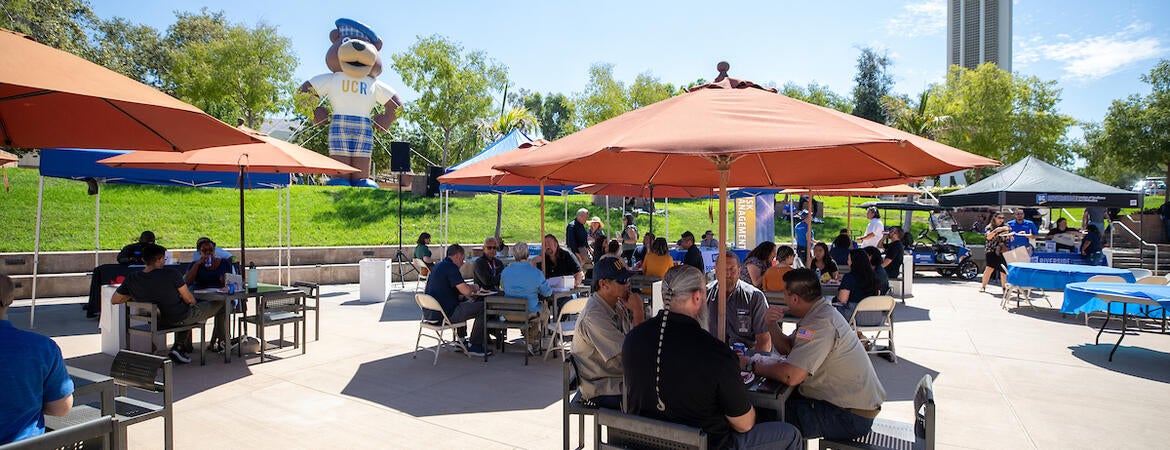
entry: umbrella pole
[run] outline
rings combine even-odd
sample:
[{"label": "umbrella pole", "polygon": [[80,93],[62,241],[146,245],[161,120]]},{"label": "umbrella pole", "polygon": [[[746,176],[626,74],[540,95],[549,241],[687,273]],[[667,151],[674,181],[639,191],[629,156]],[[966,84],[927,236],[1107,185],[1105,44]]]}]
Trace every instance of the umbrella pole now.
[{"label": "umbrella pole", "polygon": [[[610,209],[608,200],[609,196],[607,194],[605,197],[605,223],[613,225],[610,221]],[[624,223],[618,233],[614,233],[611,227],[611,234],[615,234],[614,238],[624,230]]]},{"label": "umbrella pole", "polygon": [[29,326],[30,329],[35,329],[35,316],[37,293],[37,279],[39,264],[40,241],[42,220],[42,214],[44,177],[42,174],[39,179],[37,204],[36,229],[34,246],[33,275],[31,289],[31,300],[32,302],[30,311]]},{"label": "umbrella pole", "polygon": [[247,262],[245,250],[246,249],[245,240],[245,218],[244,213],[245,209],[244,186],[244,167],[240,165],[238,179],[239,195],[239,220],[240,238],[241,270],[247,274]]},{"label": "umbrella pole", "polygon": [[100,239],[100,206],[101,202],[100,198],[101,194],[100,186],[95,196],[95,258],[94,265],[95,269],[99,265]]},{"label": "umbrella pole", "polygon": [[650,212],[649,217],[650,221],[649,226],[649,232],[652,233],[654,232],[654,198],[653,194],[654,188],[653,184],[650,184],[649,187],[650,203],[649,212]]},{"label": "umbrella pole", "polygon": [[665,206],[665,232],[668,237],[670,235],[669,220],[669,198],[664,198]]},{"label": "umbrella pole", "polygon": [[852,196],[848,196],[847,199],[847,211],[846,209],[847,224],[846,228],[851,231],[851,224],[852,206],[851,204]]},{"label": "umbrella pole", "polygon": [[544,265],[543,254],[543,237],[545,234],[545,222],[544,187],[544,179],[539,180],[539,192],[540,214],[540,235],[536,241],[540,244],[542,249],[540,257],[542,272],[547,273],[547,268],[545,263]]},{"label": "umbrella pole", "polygon": [[[718,290],[718,301],[717,336],[720,342],[726,342],[726,309],[727,287],[721,285],[724,284],[723,275],[726,270],[726,259],[721,252],[716,259],[716,272],[715,277],[720,283],[720,287]],[[730,162],[725,163],[719,162],[720,189],[719,210],[719,236],[726,236],[727,220],[727,187]]]},{"label": "umbrella pole", "polygon": [[278,281],[277,285],[283,285],[283,254],[284,250],[283,229],[284,229],[283,190],[277,188],[278,198],[277,200],[278,204],[278,255],[277,259],[278,265]]},{"label": "umbrella pole", "polygon": [[567,196],[568,194],[564,192],[561,193],[561,194],[563,198],[564,210],[564,220],[567,224],[568,220],[567,218],[568,216],[568,200]]},{"label": "umbrella pole", "polygon": [[814,196],[810,189],[809,200],[809,206],[810,210],[809,213],[810,219],[806,231],[806,236],[805,259],[806,263],[805,267],[812,267],[811,263],[812,259],[812,227],[813,222],[811,218],[815,218],[815,207]]}]

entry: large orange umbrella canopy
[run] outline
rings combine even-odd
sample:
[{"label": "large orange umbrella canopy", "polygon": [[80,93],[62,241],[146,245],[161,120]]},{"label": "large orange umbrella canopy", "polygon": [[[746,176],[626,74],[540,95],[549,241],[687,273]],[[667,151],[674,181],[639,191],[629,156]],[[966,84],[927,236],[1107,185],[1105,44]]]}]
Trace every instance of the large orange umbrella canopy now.
[{"label": "large orange umbrella canopy", "polygon": [[584,184],[576,187],[577,191],[588,194],[644,198],[694,198],[709,197],[713,195],[713,190],[709,188],[681,187],[671,186],[656,186],[624,184]]},{"label": "large orange umbrella canopy", "polygon": [[0,144],[13,147],[30,148],[58,147],[169,151],[183,151],[209,147],[256,142],[251,137],[189,105],[155,89],[76,56],[35,42],[29,36],[0,28]]},{"label": "large orange umbrella canopy", "polygon": [[587,183],[652,184],[659,186],[720,187],[720,170],[712,160],[722,159],[729,169],[727,187],[821,187],[884,186],[968,168],[1000,165],[997,161],[972,154],[848,114],[796,100],[749,82],[732,79],[722,73],[716,82],[696,87],[691,91],[621,115],[572,134],[494,168],[530,178]]},{"label": "large orange umbrella canopy", "polygon": [[808,194],[811,193],[820,196],[872,196],[897,195],[917,195],[922,193],[918,189],[904,184],[897,184],[897,185],[878,187],[866,187],[835,189],[785,189],[779,194],[798,195]]},{"label": "large orange umbrella canopy", "polygon": [[98,161],[113,167],[141,168],[148,169],[236,172],[243,168],[246,173],[313,173],[333,175],[356,172],[357,169],[334,160],[326,156],[291,143],[274,138],[245,127],[238,127],[245,135],[254,137],[262,142],[209,148],[179,153],[169,152],[131,152]]}]

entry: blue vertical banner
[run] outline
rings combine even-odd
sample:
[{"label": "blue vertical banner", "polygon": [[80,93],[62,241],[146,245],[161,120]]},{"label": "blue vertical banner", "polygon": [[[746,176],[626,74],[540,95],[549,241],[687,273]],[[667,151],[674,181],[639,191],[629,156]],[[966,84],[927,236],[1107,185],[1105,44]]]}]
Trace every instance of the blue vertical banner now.
[{"label": "blue vertical banner", "polygon": [[756,245],[763,242],[768,241],[775,242],[775,194],[762,194],[754,197],[755,201],[755,223]]}]

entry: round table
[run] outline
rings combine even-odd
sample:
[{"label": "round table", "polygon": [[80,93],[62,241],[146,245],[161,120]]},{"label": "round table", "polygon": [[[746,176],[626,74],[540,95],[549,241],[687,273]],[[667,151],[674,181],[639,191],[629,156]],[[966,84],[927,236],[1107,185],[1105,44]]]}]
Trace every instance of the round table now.
[{"label": "round table", "polygon": [[1088,311],[1104,310],[1107,314],[1106,318],[1097,334],[1095,343],[1099,345],[1100,337],[1113,315],[1120,315],[1122,326],[1118,339],[1109,354],[1108,360],[1112,361],[1114,354],[1127,333],[1127,315],[1139,315],[1149,317],[1159,317],[1163,319],[1163,334],[1166,330],[1165,309],[1170,306],[1170,286],[1115,283],[1071,283],[1065,289],[1065,300],[1061,310],[1090,312]]},{"label": "round table", "polygon": [[1012,285],[1053,290],[1064,289],[1067,284],[1087,281],[1091,276],[1101,275],[1108,275],[1119,276],[1131,283],[1137,280],[1130,270],[1100,266],[1048,263],[1029,263],[1012,263],[1008,264],[1007,282]]}]

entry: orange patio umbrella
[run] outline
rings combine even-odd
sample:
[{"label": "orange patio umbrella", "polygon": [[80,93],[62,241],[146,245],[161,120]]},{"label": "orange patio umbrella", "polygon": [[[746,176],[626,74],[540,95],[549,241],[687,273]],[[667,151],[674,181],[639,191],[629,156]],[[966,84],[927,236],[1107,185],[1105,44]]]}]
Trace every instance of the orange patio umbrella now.
[{"label": "orange patio umbrella", "polygon": [[199,109],[155,89],[74,55],[35,42],[31,37],[5,29],[0,29],[0,106],[0,145],[22,148],[84,148],[167,151],[182,151],[218,146],[257,142],[254,138],[208,115]]},{"label": "orange patio umbrella", "polygon": [[[798,188],[884,186],[968,168],[999,165],[998,161],[974,155],[939,143],[840,112],[793,99],[747,81],[729,78],[727,63],[720,63],[716,80],[685,93],[621,115],[562,138],[511,163],[496,165],[497,169],[536,179],[590,183],[645,184],[718,188],[720,195],[719,234],[726,237],[726,203],[728,186]],[[719,290],[718,338],[725,337],[725,290]],[[718,271],[724,271],[725,261],[718,258]]]},{"label": "orange patio umbrella", "polygon": [[209,148],[184,152],[131,152],[97,161],[112,167],[175,170],[238,172],[240,179],[240,217],[241,265],[246,264],[245,247],[244,200],[244,177],[246,173],[305,173],[335,175],[357,172],[357,169],[334,160],[326,156],[291,143],[274,138],[241,125],[237,131],[260,142]]}]

